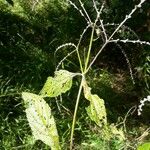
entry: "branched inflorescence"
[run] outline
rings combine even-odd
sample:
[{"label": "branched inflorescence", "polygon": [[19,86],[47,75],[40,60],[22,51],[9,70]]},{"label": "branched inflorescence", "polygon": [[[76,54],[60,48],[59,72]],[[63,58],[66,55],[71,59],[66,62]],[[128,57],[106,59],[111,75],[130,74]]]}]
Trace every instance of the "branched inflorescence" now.
[{"label": "branched inflorescence", "polygon": [[138,115],[141,115],[142,109],[142,108],[145,104],[145,102],[150,102],[150,95],[148,96],[146,97],[148,98],[144,98],[144,99],[140,101],[140,105],[138,107]]},{"label": "branched inflorescence", "polygon": [[141,44],[149,45],[150,47],[150,42],[143,41],[137,40],[124,39],[126,40],[119,39],[115,39],[117,40],[111,40],[108,42],[114,42],[115,43],[119,42],[128,43],[135,43],[133,44],[137,43],[143,45]]},{"label": "branched inflorescence", "polygon": [[[102,3],[101,7],[99,9],[95,0],[92,0],[93,4],[93,7],[96,12],[97,15],[94,21],[93,22],[89,15],[84,6],[83,2],[80,0],[78,0],[80,8],[73,2],[70,0],[68,0],[68,3],[74,7],[83,17],[87,23],[87,25],[80,36],[80,38],[77,45],[76,45],[72,43],[67,43],[62,45],[57,48],[55,53],[60,49],[67,46],[71,46],[75,48],[76,49],[72,51],[65,56],[59,63],[57,67],[58,70],[58,68],[69,56],[75,52],[77,52],[78,57],[80,61],[80,66],[82,69],[81,59],[79,55],[79,47],[83,38],[84,34],[87,32],[88,28],[94,28],[94,32],[98,35],[97,36],[96,40],[101,37],[102,37],[103,44],[102,46],[93,59],[88,66],[85,72],[86,74],[88,71],[92,66],[100,54],[107,45],[109,43],[116,43],[117,47],[118,45],[125,58],[129,69],[131,78],[133,79],[132,69],[127,55],[123,49],[117,44],[122,43],[129,43],[145,45],[150,45],[150,42],[143,41],[139,40],[139,39],[136,33],[128,27],[124,25],[128,19],[130,19],[135,11],[139,8],[141,8],[142,4],[147,0],[142,0],[136,5],[135,6],[129,14],[125,16],[124,20],[120,23],[119,24],[111,23],[105,23],[104,25],[104,22],[100,15],[101,15],[104,7],[105,3]],[[128,31],[136,37],[136,40],[130,39],[114,39],[114,35],[120,31],[123,31],[121,30],[126,30]],[[108,35],[106,27],[112,27],[116,29],[110,34],[110,36]],[[134,84],[134,79],[133,82]],[[94,42],[94,39],[93,40]]]},{"label": "branched inflorescence", "polygon": [[56,72],[57,71],[63,62],[71,55],[75,52],[76,52],[77,48],[75,44],[73,43],[65,43],[67,44],[60,45],[56,50],[54,55],[56,55],[57,52],[61,49],[65,47],[73,47],[76,49],[72,51],[65,56],[58,64],[56,68]]}]

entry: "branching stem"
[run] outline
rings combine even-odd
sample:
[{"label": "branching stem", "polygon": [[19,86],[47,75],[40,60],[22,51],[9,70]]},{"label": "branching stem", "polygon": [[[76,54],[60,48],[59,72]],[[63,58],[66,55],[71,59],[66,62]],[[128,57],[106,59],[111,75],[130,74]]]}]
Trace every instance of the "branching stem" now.
[{"label": "branching stem", "polygon": [[84,71],[85,73],[89,62],[91,50],[93,41],[94,32],[95,28],[95,23],[92,28],[92,31],[90,40],[89,47],[86,60],[85,65]]}]

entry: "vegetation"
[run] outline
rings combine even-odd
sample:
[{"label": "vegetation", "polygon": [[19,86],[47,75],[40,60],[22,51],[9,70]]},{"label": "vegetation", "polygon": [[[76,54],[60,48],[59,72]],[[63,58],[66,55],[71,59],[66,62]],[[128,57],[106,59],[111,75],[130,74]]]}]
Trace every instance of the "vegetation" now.
[{"label": "vegetation", "polygon": [[43,0],[39,1],[29,0],[24,1],[18,0],[0,0],[0,11],[1,15],[0,22],[0,104],[1,115],[0,130],[0,149],[4,150],[17,149],[54,150],[62,149],[109,150],[126,150],[131,149],[148,150],[150,143],[149,113],[150,77],[150,63],[149,52],[150,44],[149,25],[150,5],[147,0],[135,1],[126,0],[128,1],[110,0],[106,1],[88,0],[78,0],[74,1],[58,0]]}]

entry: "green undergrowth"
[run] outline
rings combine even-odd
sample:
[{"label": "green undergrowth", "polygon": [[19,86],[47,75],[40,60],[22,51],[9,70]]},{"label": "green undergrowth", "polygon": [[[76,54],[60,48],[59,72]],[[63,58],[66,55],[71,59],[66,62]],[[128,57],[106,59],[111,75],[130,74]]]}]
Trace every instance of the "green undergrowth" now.
[{"label": "green undergrowth", "polygon": [[[34,7],[30,4],[34,1],[30,0],[31,3],[21,0],[0,0],[0,63],[0,150],[49,150],[49,147],[44,144],[39,140],[35,142],[33,138],[31,130],[27,121],[24,104],[21,95],[22,91],[38,94],[43,86],[48,76],[52,76],[56,66],[72,49],[66,47],[54,54],[56,47],[67,41],[76,43],[85,24],[80,15],[72,8],[65,4],[65,0],[41,1]],[[86,76],[88,83],[92,89],[92,93],[96,93],[99,97],[103,99],[105,103],[108,121],[108,126],[104,132],[101,128],[94,124],[87,115],[85,107],[89,106],[89,101],[86,101],[83,94],[81,95],[80,106],[77,115],[74,137],[74,143],[73,148],[79,150],[134,150],[137,146],[150,141],[149,130],[149,106],[145,106],[141,117],[137,116],[136,106],[138,105],[141,98],[149,93],[149,66],[150,61],[148,52],[149,48],[145,49],[141,46],[122,46],[126,51],[134,71],[135,80],[136,84],[134,86],[130,74],[122,54],[116,46],[110,44],[102,54],[102,59],[97,60]],[[69,149],[71,127],[78,87],[80,82],[78,77],[74,77],[71,90],[61,97],[45,99],[51,108],[56,121],[62,149],[66,150]],[[118,0],[107,4],[103,16],[108,22],[119,22],[125,15],[128,5],[124,8],[118,9],[119,5],[124,6],[126,2],[119,2]],[[149,35],[146,28],[148,28],[145,23],[148,7],[148,3],[140,10],[145,12],[139,15],[135,14],[134,21],[131,28],[135,28],[140,33],[144,32],[143,39],[149,40]],[[66,69],[72,72],[78,72],[79,62],[73,55],[62,64],[61,68]],[[85,37],[81,46],[81,51],[85,53],[88,43],[88,41]],[[85,5],[93,18],[94,16],[93,9],[90,2]],[[94,56],[99,47],[99,39],[90,53]],[[128,38],[131,36],[124,33],[126,32],[121,32],[120,38]],[[81,54],[82,58],[86,54]],[[140,17],[140,21],[136,20]],[[14,6],[10,3],[13,2]]]},{"label": "green undergrowth", "polygon": [[[125,105],[125,99],[123,92],[130,94],[133,89],[132,83],[126,75],[128,81],[122,89],[115,87],[116,81],[117,80],[115,74],[112,74],[105,70],[97,70],[91,71],[88,75],[89,81],[93,90],[91,91],[98,93],[105,101],[107,112],[108,120],[109,124],[115,123],[113,127],[116,125],[120,132],[121,133],[112,133],[113,130],[109,128],[104,132],[90,120],[86,113],[85,107],[89,103],[85,101],[82,95],[80,103],[81,107],[78,112],[74,138],[75,138],[75,142],[74,149],[97,150],[117,150],[120,148],[126,149],[135,147],[144,141],[148,141],[148,136],[147,138],[143,137],[140,142],[135,139],[141,136],[144,131],[148,126],[141,123],[137,125],[137,119],[131,119],[132,115],[128,117],[127,121],[122,124],[119,125],[124,119],[127,112],[133,105],[134,101],[130,100],[132,104]],[[27,122],[22,101],[20,95],[19,91],[33,91],[34,93],[38,93],[38,89],[33,89],[33,87],[28,87],[22,86],[22,89],[17,89],[17,86],[13,87],[8,82],[6,87],[5,85],[8,80],[1,79],[1,86],[3,90],[3,96],[0,97],[1,103],[0,107],[1,113],[0,132],[1,136],[0,141],[1,149],[7,150],[12,149],[22,149],[26,150],[31,149],[36,150],[40,149],[45,150],[50,149],[40,141],[35,142],[32,136],[30,127]],[[53,115],[55,116],[58,130],[60,137],[60,144],[63,149],[69,149],[69,142],[71,125],[73,112],[73,104],[76,94],[73,92],[76,91],[76,85],[78,85],[78,79],[74,79],[73,87],[66,95],[62,95],[63,97],[63,102],[58,98],[57,104],[54,98],[49,103],[53,111]],[[126,124],[126,130],[124,127],[124,123]],[[121,139],[118,135],[122,135]],[[93,80],[90,81],[91,76]],[[11,93],[13,95],[6,95]],[[135,111],[133,115],[137,113]],[[18,92],[16,96],[16,91]]]}]

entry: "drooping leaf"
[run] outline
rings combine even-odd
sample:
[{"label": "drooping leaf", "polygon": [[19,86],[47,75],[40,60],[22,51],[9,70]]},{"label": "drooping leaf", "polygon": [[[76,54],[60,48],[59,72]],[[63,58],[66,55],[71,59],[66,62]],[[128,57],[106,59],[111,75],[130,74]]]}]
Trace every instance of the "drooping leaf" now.
[{"label": "drooping leaf", "polygon": [[72,85],[72,79],[74,75],[75,74],[68,71],[64,70],[60,70],[55,72],[55,76],[54,78],[52,77],[48,77],[46,83],[45,83],[43,88],[40,93],[43,97],[55,97],[61,94],[62,93],[64,93],[70,89]]},{"label": "drooping leaf", "polygon": [[102,127],[101,126],[107,123],[106,116],[106,112],[104,103],[103,99],[101,99],[96,95],[92,95],[91,93],[90,107],[89,105],[86,109],[88,114],[92,121],[93,120],[98,126]]},{"label": "drooping leaf", "polygon": [[85,80],[83,84],[84,91],[84,95],[86,99],[90,101],[90,105],[86,108],[87,114],[89,115],[90,119],[94,121],[97,125],[101,127],[101,126],[106,124],[107,123],[106,112],[104,101],[104,100],[99,98],[98,95],[94,94],[91,94],[91,88],[89,87],[88,86]]},{"label": "drooping leaf", "polygon": [[56,126],[54,118],[51,113],[51,110],[49,106],[41,96],[34,94],[26,92],[23,92],[22,95],[22,97],[25,103],[26,110],[26,115],[30,126],[32,130],[33,135],[36,140],[40,140],[44,142],[46,144],[50,146],[52,150],[60,150],[59,143],[59,137],[58,135]]}]

